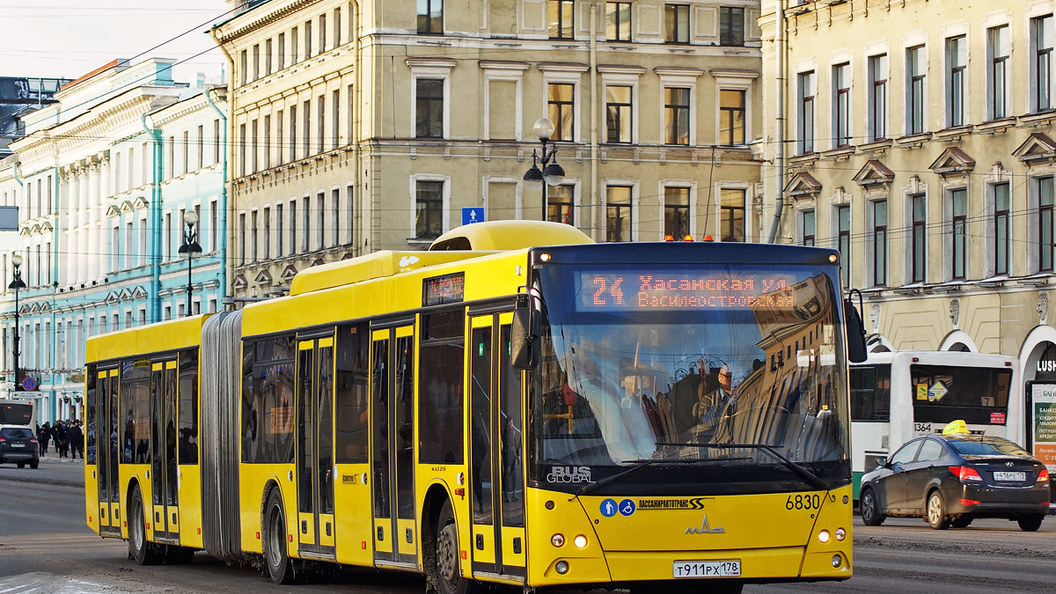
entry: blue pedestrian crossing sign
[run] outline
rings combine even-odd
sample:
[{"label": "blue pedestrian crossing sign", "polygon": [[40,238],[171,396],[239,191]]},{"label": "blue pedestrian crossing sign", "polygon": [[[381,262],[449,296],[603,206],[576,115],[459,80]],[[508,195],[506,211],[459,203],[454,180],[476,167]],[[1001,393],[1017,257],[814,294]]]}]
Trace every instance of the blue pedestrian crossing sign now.
[{"label": "blue pedestrian crossing sign", "polygon": [[462,207],[462,225],[480,222],[484,222],[485,218],[484,207]]}]

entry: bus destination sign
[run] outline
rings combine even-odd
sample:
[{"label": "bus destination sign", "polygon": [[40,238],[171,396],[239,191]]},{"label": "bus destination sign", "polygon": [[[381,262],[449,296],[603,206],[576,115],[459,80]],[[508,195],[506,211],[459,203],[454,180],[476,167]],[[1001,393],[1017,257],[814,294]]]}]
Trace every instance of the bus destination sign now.
[{"label": "bus destination sign", "polygon": [[423,306],[441,305],[451,303],[457,303],[463,301],[464,295],[464,272],[423,279]]},{"label": "bus destination sign", "polygon": [[726,273],[647,272],[641,271],[618,273],[585,271],[579,273],[579,293],[577,299],[577,309],[581,311],[642,310],[752,309],[761,307],[782,310],[793,309],[796,304],[795,277],[789,274],[769,273],[731,275]]}]

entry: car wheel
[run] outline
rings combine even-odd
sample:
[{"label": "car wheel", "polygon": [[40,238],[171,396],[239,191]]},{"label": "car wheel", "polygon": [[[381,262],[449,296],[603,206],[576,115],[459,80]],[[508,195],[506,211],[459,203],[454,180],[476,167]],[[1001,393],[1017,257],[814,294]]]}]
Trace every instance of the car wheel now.
[{"label": "car wheel", "polygon": [[1018,522],[1019,526],[1022,531],[1031,532],[1038,530],[1045,516],[1043,515],[1032,515],[1018,518]]},{"label": "car wheel", "polygon": [[39,464],[39,461],[35,460],[29,463],[31,469],[37,469]]},{"label": "car wheel", "polygon": [[129,533],[129,556],[141,565],[152,565],[158,563],[160,555],[154,544],[147,541],[145,529],[144,510],[143,501],[140,489],[137,485],[133,490],[129,503],[127,514],[129,521],[128,527]]},{"label": "car wheel", "polygon": [[884,522],[885,516],[880,512],[879,503],[873,489],[867,488],[862,491],[860,498],[859,508],[863,523],[869,526],[878,526]]},{"label": "car wheel", "polygon": [[940,491],[934,490],[929,493],[926,506],[926,520],[931,527],[936,530],[946,530],[949,526],[949,519],[946,513],[945,506]]},{"label": "car wheel", "polygon": [[280,495],[277,489],[273,489],[265,506],[264,521],[265,534],[263,539],[265,561],[268,573],[272,581],[277,584],[289,584],[293,582],[294,573],[291,562],[287,553],[287,534],[285,524],[285,514]]},{"label": "car wheel", "polygon": [[951,526],[955,528],[964,528],[968,526],[972,523],[973,519],[971,516],[961,516],[956,518],[951,521]]}]

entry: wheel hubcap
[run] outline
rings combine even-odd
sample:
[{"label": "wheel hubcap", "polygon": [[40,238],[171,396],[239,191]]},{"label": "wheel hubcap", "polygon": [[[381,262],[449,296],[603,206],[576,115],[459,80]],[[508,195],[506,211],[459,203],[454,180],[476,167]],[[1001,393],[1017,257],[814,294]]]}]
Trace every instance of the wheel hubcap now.
[{"label": "wheel hubcap", "polygon": [[277,512],[273,510],[269,527],[269,542],[268,553],[269,565],[277,568],[281,558],[281,554],[279,548],[281,544],[280,532],[281,524],[278,520]]},{"label": "wheel hubcap", "polygon": [[456,577],[456,563],[454,537],[454,530],[452,525],[447,525],[441,530],[437,544],[437,563],[440,575],[448,582],[453,582]]},{"label": "wheel hubcap", "polygon": [[929,520],[932,524],[938,524],[941,519],[941,505],[937,496],[932,496],[929,500],[928,510]]},{"label": "wheel hubcap", "polygon": [[873,498],[871,492],[867,492],[863,497],[863,501],[862,512],[866,518],[871,519],[874,515],[873,503]]}]

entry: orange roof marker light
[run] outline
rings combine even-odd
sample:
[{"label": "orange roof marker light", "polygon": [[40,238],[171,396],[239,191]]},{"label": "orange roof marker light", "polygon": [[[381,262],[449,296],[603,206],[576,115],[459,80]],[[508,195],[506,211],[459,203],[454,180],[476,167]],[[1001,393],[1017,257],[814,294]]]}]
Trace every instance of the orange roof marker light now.
[{"label": "orange roof marker light", "polygon": [[714,237],[710,234],[706,234],[703,239],[703,241],[708,242],[712,242],[714,241]]},{"label": "orange roof marker light", "polygon": [[687,234],[683,237],[683,241],[688,242],[693,242],[694,240],[693,236],[689,234]]},{"label": "orange roof marker light", "polygon": [[673,235],[669,234],[668,234],[664,236],[664,241],[667,242],[672,242],[674,239]]}]

